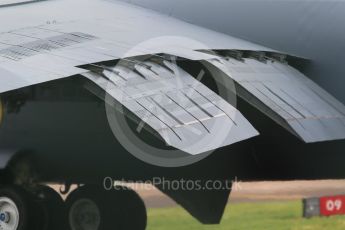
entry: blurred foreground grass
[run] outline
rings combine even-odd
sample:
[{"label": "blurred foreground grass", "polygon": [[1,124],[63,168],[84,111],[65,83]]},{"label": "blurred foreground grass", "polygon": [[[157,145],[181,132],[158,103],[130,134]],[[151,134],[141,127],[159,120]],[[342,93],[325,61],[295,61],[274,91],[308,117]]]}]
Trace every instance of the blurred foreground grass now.
[{"label": "blurred foreground grass", "polygon": [[345,230],[345,217],[339,216],[327,218],[323,217],[322,218],[302,219],[302,202],[294,202],[281,202],[232,204],[228,206],[221,224],[217,226],[204,226],[200,224],[192,218],[181,208],[175,208],[153,209],[149,210],[149,221],[148,230],[248,230],[317,230]]}]

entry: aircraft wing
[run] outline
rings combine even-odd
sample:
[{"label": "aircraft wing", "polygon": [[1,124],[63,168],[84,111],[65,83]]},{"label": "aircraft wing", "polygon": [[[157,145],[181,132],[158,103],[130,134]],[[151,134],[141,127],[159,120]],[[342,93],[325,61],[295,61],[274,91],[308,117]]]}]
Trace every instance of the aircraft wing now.
[{"label": "aircraft wing", "polygon": [[[241,51],[274,56],[280,53],[268,48],[206,29],[145,9],[121,2],[97,0],[87,2],[79,0],[61,0],[59,1],[46,1],[0,8],[0,93],[36,84],[81,74],[102,87],[101,81],[110,79],[104,77],[105,68],[100,75],[91,71],[84,66],[107,61],[113,61],[138,56],[164,54],[189,60],[204,60],[220,70],[227,69],[223,71],[239,84],[240,95],[249,101],[283,126],[307,142],[313,142],[345,138],[344,106],[296,70],[289,66],[278,61],[273,64],[264,64],[251,58],[236,62],[236,57],[230,56],[230,60],[200,51]],[[202,91],[201,95],[193,94],[189,98],[184,95],[184,88],[173,89],[169,87],[158,94],[150,94],[151,99],[147,100],[147,93],[160,89],[158,85],[162,82],[161,76],[149,80],[148,87],[137,91],[127,91],[126,95],[133,100],[138,92],[142,96],[134,103],[117,97],[114,89],[104,89],[133,113],[139,115],[141,109],[147,110],[149,105],[162,112],[159,117],[150,110],[151,118],[145,121],[160,134],[166,142],[191,154],[195,154],[250,138],[258,134],[238,110],[217,96],[200,83],[196,84],[196,80],[185,74],[182,83],[194,85],[191,89]],[[222,135],[224,141],[208,148],[204,146],[195,146],[191,148],[184,148],[190,141],[198,138],[198,134],[186,129],[186,127],[195,129],[199,132],[209,135]],[[212,132],[207,129],[208,122],[219,122],[223,119],[234,127],[230,136]],[[188,109],[177,102],[174,109],[167,106],[175,100],[182,100],[193,105]],[[164,104],[156,103],[154,97],[164,95]],[[167,74],[166,64],[155,67]],[[121,89],[128,89],[126,85],[121,85]],[[127,74],[132,77],[136,74],[131,72]],[[206,101],[211,94],[212,101]],[[198,41],[190,43],[188,39]],[[170,82],[165,79],[164,85]],[[176,40],[172,44],[169,40]],[[113,84],[114,79],[109,82]]]},{"label": "aircraft wing", "polygon": [[[271,51],[270,49],[205,29],[150,11],[115,1],[93,1],[89,2],[74,0],[63,0],[61,1],[46,1],[22,5],[0,8],[0,33],[0,69],[2,77],[0,92],[4,92],[26,86],[82,73],[86,71],[77,66],[145,54],[162,53],[164,49],[177,50],[185,54],[196,49],[205,49],[204,44],[212,49],[264,50]],[[180,47],[164,47],[164,44],[155,48],[142,46],[140,50],[130,50],[140,43],[147,40],[168,35],[186,37],[200,41],[201,46],[195,43],[193,48],[187,44],[180,44]],[[8,21],[12,21],[9,27]]]}]

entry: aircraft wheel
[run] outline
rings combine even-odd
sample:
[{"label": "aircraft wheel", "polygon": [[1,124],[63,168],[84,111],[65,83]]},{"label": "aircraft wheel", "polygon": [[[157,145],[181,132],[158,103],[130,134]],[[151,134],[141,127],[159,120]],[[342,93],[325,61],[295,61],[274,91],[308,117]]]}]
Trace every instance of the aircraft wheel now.
[{"label": "aircraft wheel", "polygon": [[34,216],[34,212],[32,202],[33,200],[30,194],[24,190],[18,187],[14,186],[7,186],[0,188],[0,230],[22,230],[35,229],[37,222]]},{"label": "aircraft wheel", "polygon": [[106,210],[108,206],[104,191],[95,187],[84,186],[77,189],[71,193],[68,197],[66,203],[67,215],[70,230],[103,230],[110,220],[107,216]]},{"label": "aircraft wheel", "polygon": [[68,212],[68,219],[70,230],[145,230],[147,218],[146,213],[146,209],[142,201],[138,195],[131,190],[120,189],[122,190],[107,191],[100,188],[85,186],[74,191],[68,198],[66,203]]},{"label": "aircraft wheel", "polygon": [[41,214],[43,217],[41,223],[42,225],[40,229],[45,230],[57,230],[66,229],[64,218],[64,202],[62,198],[56,191],[51,188],[47,186],[41,186],[36,196],[38,198],[37,201],[36,201],[41,209]]},{"label": "aircraft wheel", "polygon": [[134,191],[126,187],[117,187],[117,191],[113,191],[112,197],[113,195],[113,203],[117,202],[118,207],[121,207],[121,212],[120,217],[123,221],[121,223],[123,227],[118,229],[125,230],[131,229],[140,230],[145,230],[147,225],[147,213],[145,205],[143,201],[139,195]]}]

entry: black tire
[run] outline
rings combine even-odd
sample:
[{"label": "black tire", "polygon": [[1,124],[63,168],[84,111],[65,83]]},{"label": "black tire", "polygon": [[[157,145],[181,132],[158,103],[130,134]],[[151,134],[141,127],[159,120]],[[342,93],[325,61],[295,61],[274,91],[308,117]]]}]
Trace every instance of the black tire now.
[{"label": "black tire", "polygon": [[[117,190],[109,191],[104,190],[104,189],[91,186],[83,186],[71,193],[66,202],[66,207],[70,224],[71,218],[71,209],[76,202],[87,199],[92,201],[96,204],[100,214],[100,223],[97,230],[145,230],[147,221],[146,209],[144,203],[138,195],[132,190],[125,188],[118,188]],[[70,225],[69,230],[75,230]]]},{"label": "black tire", "polygon": [[61,196],[56,191],[51,188],[47,186],[40,186],[36,195],[36,202],[41,210],[43,218],[42,217],[41,230],[57,230],[66,229],[67,224],[64,218],[65,209],[65,205],[63,200]]},{"label": "black tire", "polygon": [[[105,191],[96,187],[90,186],[83,186],[73,191],[68,197],[66,201],[66,207],[67,213],[66,219],[68,220],[69,230],[83,229],[83,224],[85,221],[81,221],[82,217],[75,217],[74,212],[74,208],[77,204],[79,202],[86,200],[91,201],[97,208],[99,212],[100,218],[93,218],[94,222],[99,223],[97,230],[105,230],[109,229],[110,221],[108,210],[107,198]],[[77,223],[75,224],[79,226],[76,228],[72,228],[72,222]],[[86,221],[86,222],[90,223],[90,221]],[[95,212],[90,212],[93,213]]]},{"label": "black tire", "polygon": [[111,201],[114,205],[118,205],[121,209],[121,213],[119,217],[122,220],[120,230],[145,230],[147,225],[147,213],[146,209],[145,204],[139,195],[134,191],[127,187],[117,187],[115,191],[110,191],[110,196],[112,197]]},{"label": "black tire", "polygon": [[17,229],[18,230],[24,230],[39,229],[39,225],[36,221],[34,208],[33,201],[33,197],[27,192],[19,187],[15,186],[5,186],[0,188],[0,197],[4,197],[10,199],[15,205],[18,210],[19,216],[19,223]]}]

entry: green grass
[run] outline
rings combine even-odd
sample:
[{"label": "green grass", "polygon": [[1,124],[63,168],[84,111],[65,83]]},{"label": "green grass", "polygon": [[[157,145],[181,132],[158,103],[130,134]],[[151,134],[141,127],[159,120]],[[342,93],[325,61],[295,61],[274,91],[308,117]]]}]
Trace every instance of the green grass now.
[{"label": "green grass", "polygon": [[339,216],[327,218],[323,217],[322,218],[302,219],[302,202],[272,202],[270,203],[261,203],[233,204],[228,206],[221,224],[216,226],[205,226],[200,224],[187,214],[183,209],[179,208],[153,209],[149,210],[149,221],[148,230],[248,230],[304,230],[341,230],[345,229],[345,217]]}]

